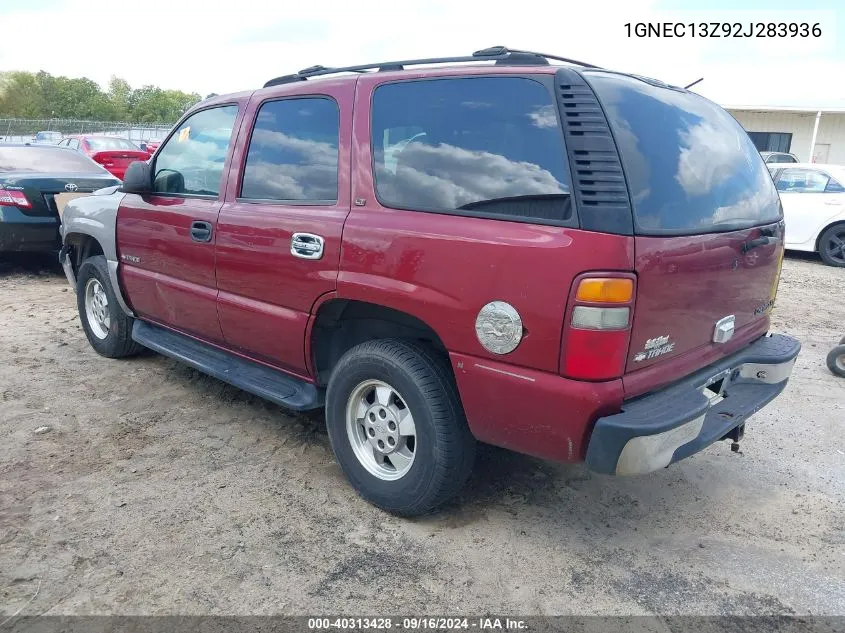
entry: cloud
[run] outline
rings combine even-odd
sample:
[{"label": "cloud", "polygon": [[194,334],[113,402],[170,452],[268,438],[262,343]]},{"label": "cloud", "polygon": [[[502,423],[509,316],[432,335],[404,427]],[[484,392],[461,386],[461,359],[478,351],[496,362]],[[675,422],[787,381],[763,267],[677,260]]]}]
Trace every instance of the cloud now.
[{"label": "cloud", "polygon": [[534,163],[510,160],[504,156],[482,151],[473,151],[442,143],[436,146],[413,142],[403,150],[397,161],[398,166],[394,177],[382,170],[377,177],[379,192],[385,201],[404,206],[418,206],[429,209],[450,210],[472,202],[516,195],[545,194],[569,194],[569,187],[556,179],[551,172]]}]

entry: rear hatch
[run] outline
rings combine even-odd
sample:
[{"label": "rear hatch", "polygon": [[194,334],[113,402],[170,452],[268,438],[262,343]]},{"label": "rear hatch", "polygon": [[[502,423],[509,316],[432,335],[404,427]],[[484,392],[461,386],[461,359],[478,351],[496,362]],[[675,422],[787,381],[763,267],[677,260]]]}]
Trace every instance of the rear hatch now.
[{"label": "rear hatch", "polygon": [[586,72],[585,77],[601,100],[621,155],[634,210],[635,260],[637,291],[625,380],[626,396],[637,395],[673,381],[731,353],[767,331],[783,254],[783,222],[779,198],[763,160],[743,129],[724,109],[696,94],[655,82],[607,72]]}]

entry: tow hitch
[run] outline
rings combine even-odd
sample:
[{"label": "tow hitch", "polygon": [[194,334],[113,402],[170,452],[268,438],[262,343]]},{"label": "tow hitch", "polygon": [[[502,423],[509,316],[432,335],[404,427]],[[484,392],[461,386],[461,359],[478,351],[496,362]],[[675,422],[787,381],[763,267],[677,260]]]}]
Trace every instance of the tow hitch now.
[{"label": "tow hitch", "polygon": [[730,448],[732,452],[739,452],[740,446],[739,442],[741,441],[744,436],[744,423],[730,430],[725,436],[720,439],[724,440],[728,439],[732,440]]}]

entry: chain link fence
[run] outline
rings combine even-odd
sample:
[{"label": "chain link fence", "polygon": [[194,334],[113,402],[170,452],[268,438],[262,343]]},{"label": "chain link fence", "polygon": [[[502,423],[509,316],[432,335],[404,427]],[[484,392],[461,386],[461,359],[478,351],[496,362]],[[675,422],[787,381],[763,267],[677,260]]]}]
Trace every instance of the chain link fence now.
[{"label": "chain link fence", "polygon": [[113,122],[65,119],[38,119],[0,118],[0,142],[15,143],[33,142],[36,132],[47,131],[57,132],[65,136],[83,134],[115,136],[128,139],[134,142],[163,140],[173,126],[167,125],[121,122]]}]

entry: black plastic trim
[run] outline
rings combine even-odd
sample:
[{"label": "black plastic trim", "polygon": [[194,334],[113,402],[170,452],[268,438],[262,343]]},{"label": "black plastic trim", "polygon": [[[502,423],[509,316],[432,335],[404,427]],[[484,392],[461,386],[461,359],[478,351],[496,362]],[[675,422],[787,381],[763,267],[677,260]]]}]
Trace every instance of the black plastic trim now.
[{"label": "black plastic trim", "polygon": [[596,95],[578,71],[572,68],[561,68],[555,74],[555,90],[572,180],[572,190],[582,229],[621,235],[634,235],[633,212],[631,205],[630,195],[619,152],[604,111]]}]

